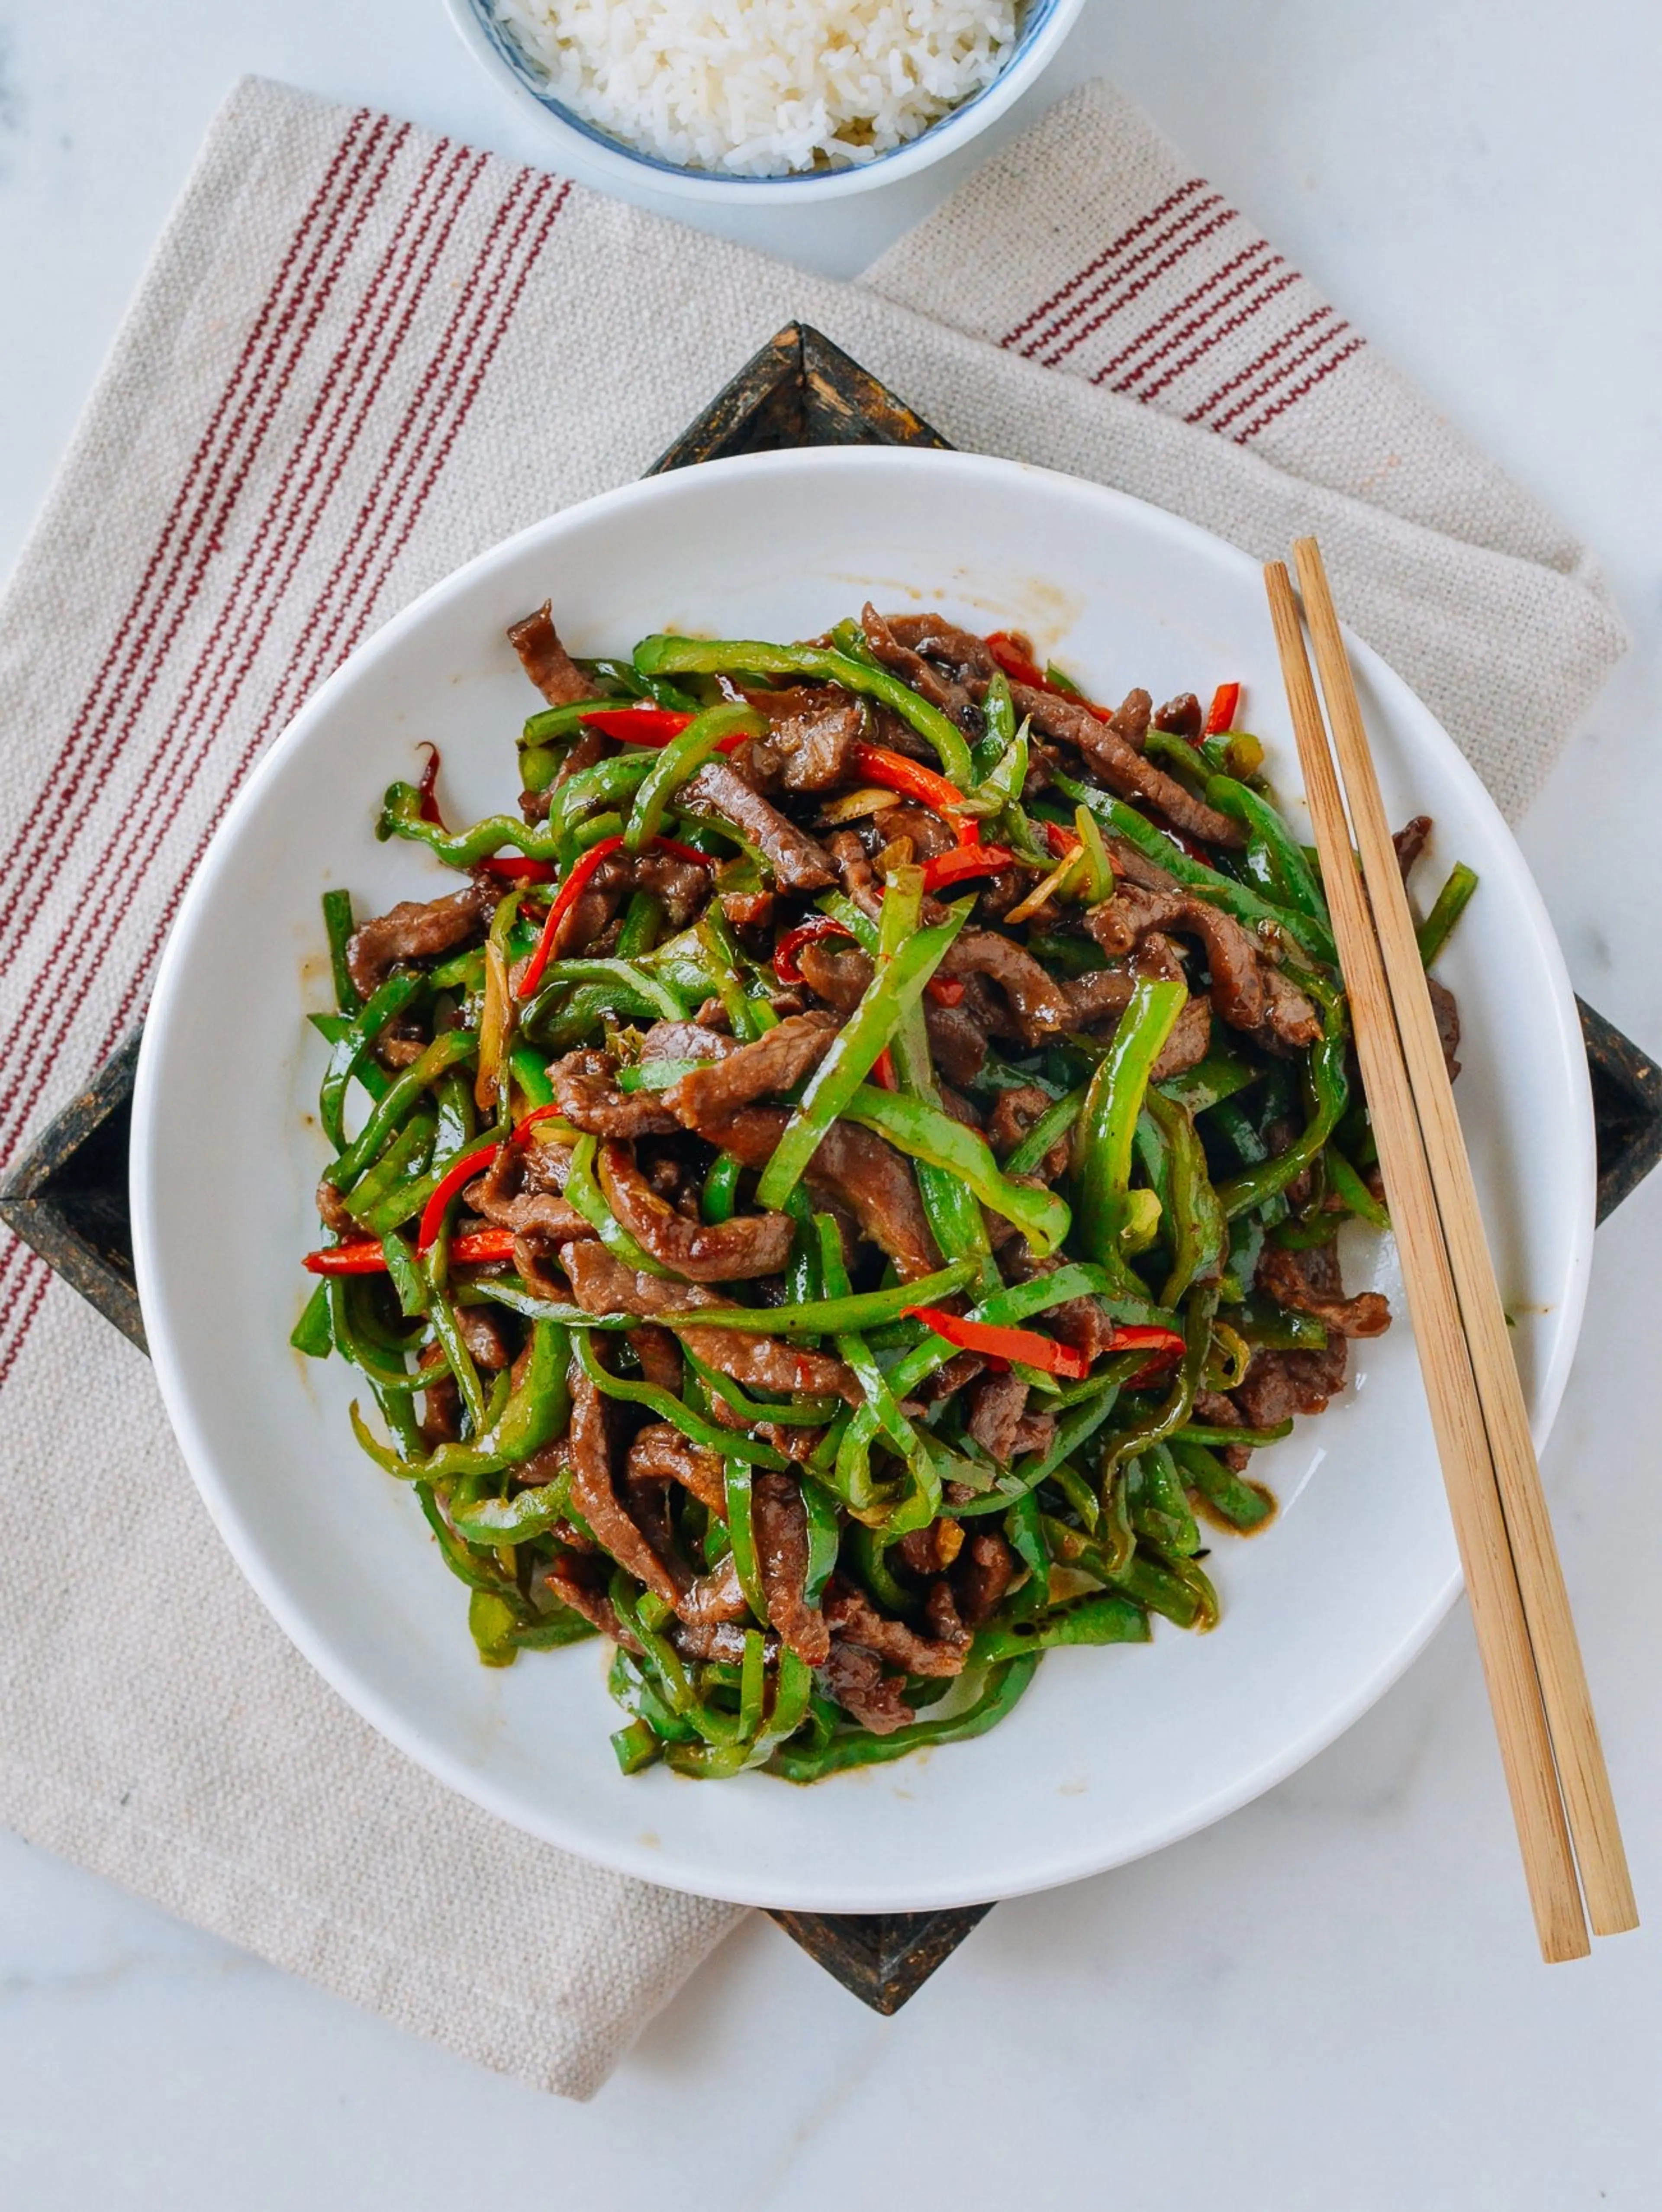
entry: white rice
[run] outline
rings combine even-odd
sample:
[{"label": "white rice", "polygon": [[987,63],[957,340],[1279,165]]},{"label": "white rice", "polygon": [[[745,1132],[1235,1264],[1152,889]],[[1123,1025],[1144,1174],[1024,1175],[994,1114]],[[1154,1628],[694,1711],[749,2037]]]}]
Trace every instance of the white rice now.
[{"label": "white rice", "polygon": [[1009,58],[1015,42],[1017,0],[493,0],[498,17],[563,103],[598,129],[676,166],[732,174],[764,176],[863,162],[913,137],[992,81]]}]

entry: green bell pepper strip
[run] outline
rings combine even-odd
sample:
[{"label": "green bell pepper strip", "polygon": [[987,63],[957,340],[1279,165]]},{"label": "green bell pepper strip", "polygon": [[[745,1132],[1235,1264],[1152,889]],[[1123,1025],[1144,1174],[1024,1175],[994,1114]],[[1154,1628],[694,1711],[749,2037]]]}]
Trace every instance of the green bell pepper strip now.
[{"label": "green bell pepper strip", "polygon": [[843,1114],[910,1007],[916,1004],[967,919],[967,902],[946,922],[920,932],[889,961],[880,963],[870,986],[820,1062],[758,1182],[756,1200],[762,1210],[779,1210],[803,1176],[834,1122]]},{"label": "green bell pepper strip", "polygon": [[1052,1192],[1011,1182],[999,1166],[983,1136],[923,1100],[862,1084],[855,1087],[840,1109],[840,1118],[875,1131],[904,1153],[941,1171],[998,1214],[1022,1230],[1036,1254],[1045,1257],[1060,1249],[1072,1219],[1066,1202]]},{"label": "green bell pepper strip", "polygon": [[486,1547],[525,1541],[550,1529],[565,1511],[567,1486],[562,1479],[548,1484],[528,1487],[508,1498],[485,1498],[452,1507],[452,1517],[458,1532],[470,1541]]},{"label": "green bell pepper strip", "polygon": [[1160,1613],[1180,1627],[1208,1629],[1216,1624],[1218,1610],[1216,1591],[1200,1568],[1191,1559],[1160,1564],[1138,1553],[1111,1577],[1111,1586],[1151,1611]]},{"label": "green bell pepper strip", "polygon": [[1151,1071],[1187,997],[1182,983],[1139,981],[1089,1085],[1076,1140],[1078,1195],[1077,1234],[1088,1255],[1131,1288],[1122,1240],[1130,1213],[1128,1198],[1134,1138]]},{"label": "green bell pepper strip", "polygon": [[[644,678],[629,660],[607,656],[592,659],[578,657],[577,665],[589,675],[613,686],[616,691],[628,696],[649,699],[652,703],[676,712],[697,713],[700,702],[666,679]],[[604,702],[590,701],[590,708]]]},{"label": "green bell pepper strip", "polygon": [[1172,1444],[1190,1443],[1207,1447],[1241,1446],[1250,1449],[1263,1448],[1283,1439],[1293,1432],[1294,1422],[1290,1419],[1266,1430],[1190,1423],[1173,1433]]},{"label": "green bell pepper strip", "polygon": [[469,1060],[477,1052],[477,1033],[459,1029],[442,1032],[424,1048],[421,1055],[392,1082],[366,1121],[359,1135],[325,1171],[325,1179],[337,1189],[348,1189],[380,1152],[414,1103],[446,1070]]},{"label": "green bell pepper strip", "polygon": [[618,959],[627,962],[652,951],[657,943],[666,917],[663,901],[649,890],[634,890],[627,904],[616,945]]},{"label": "green bell pepper strip", "polygon": [[535,1036],[551,1058],[579,1045],[601,1025],[606,1014],[649,1023],[663,1018],[656,1002],[620,983],[579,985],[573,989],[561,984],[531,1000],[521,1017],[520,1028]]},{"label": "green bell pepper strip", "polygon": [[1228,1252],[1228,1230],[1208,1170],[1204,1152],[1190,1113],[1151,1086],[1145,1095],[1145,1107],[1164,1139],[1170,1185],[1170,1208],[1164,1222],[1172,1240],[1172,1269],[1158,1296],[1161,1305],[1175,1310],[1193,1282],[1203,1277],[1214,1280],[1222,1271]]},{"label": "green bell pepper strip", "polygon": [[620,957],[614,958],[576,958],[549,963],[543,970],[544,980],[551,986],[588,983],[616,985],[646,1002],[661,1018],[674,1021],[686,1020],[688,1010],[679,994],[640,964]]},{"label": "green bell pepper strip", "polygon": [[349,1018],[356,1016],[365,1003],[352,980],[347,957],[347,946],[355,929],[351,895],[345,889],[333,889],[323,894],[322,907],[337,1012]]},{"label": "green bell pepper strip", "polygon": [[804,1596],[808,1606],[817,1607],[839,1559],[840,1529],[834,1502],[812,1477],[804,1477],[800,1484],[808,1529],[808,1559]]},{"label": "green bell pepper strip", "polygon": [[1391,1225],[1388,1211],[1374,1195],[1348,1158],[1339,1151],[1336,1144],[1330,1142],[1323,1152],[1330,1190],[1342,1200],[1347,1211],[1380,1231],[1388,1231]]},{"label": "green bell pepper strip", "polygon": [[740,1418],[746,1428],[765,1421],[790,1428],[821,1426],[833,1417],[840,1401],[828,1399],[794,1399],[788,1403],[774,1404],[752,1399],[737,1382],[710,1367],[683,1346],[682,1357],[707,1392],[720,1397]]},{"label": "green bell pepper strip", "polygon": [[850,1530],[850,1547],[852,1565],[867,1591],[880,1607],[903,1618],[917,1610],[915,1599],[895,1580],[884,1556],[889,1543],[897,1539],[882,1537],[869,1526],[857,1524]]},{"label": "green bell pepper strip", "polygon": [[645,1407],[681,1431],[694,1442],[725,1458],[739,1458],[751,1465],[783,1472],[790,1464],[783,1454],[743,1432],[725,1428],[688,1407],[670,1392],[651,1383],[619,1377],[604,1365],[593,1345],[590,1330],[573,1332],[577,1358],[592,1383],[606,1395]]},{"label": "green bell pepper strip", "polygon": [[640,1772],[664,1756],[663,1741],[645,1720],[634,1719],[623,1729],[613,1733],[609,1739],[621,1773],[627,1778]]},{"label": "green bell pepper strip", "polygon": [[827,892],[816,902],[818,910],[840,923],[864,951],[875,957],[879,948],[879,929],[859,907],[840,892]]},{"label": "green bell pepper strip", "polygon": [[1267,850],[1274,873],[1283,890],[1282,902],[1331,932],[1331,922],[1325,895],[1307,855],[1279,811],[1248,786],[1227,775],[1213,775],[1207,780],[1204,794],[1211,806],[1247,826]]},{"label": "green bell pepper strip", "polygon": [[1255,1210],[1269,1199],[1278,1195],[1321,1152],[1344,1110],[1350,1096],[1346,1069],[1347,1033],[1344,998],[1336,992],[1321,990],[1313,978],[1301,977],[1324,1002],[1324,1033],[1309,1052],[1307,1080],[1311,1104],[1310,1117],[1303,1132],[1287,1150],[1220,1185],[1216,1194],[1227,1219]]},{"label": "green bell pepper strip", "polygon": [[309,1358],[327,1359],[334,1346],[329,1294],[331,1285],[320,1280],[312,1291],[289,1338],[291,1346]]},{"label": "green bell pepper strip", "polygon": [[[706,1307],[655,1316],[664,1326],[733,1328],[757,1334],[791,1336],[834,1335],[846,1330],[861,1332],[899,1318],[907,1305],[934,1303],[966,1285],[975,1271],[972,1261],[957,1261],[913,1283],[854,1294],[846,1298],[772,1307]],[[948,1357],[952,1347],[942,1346]]]},{"label": "green bell pepper strip", "polygon": [[513,1079],[524,1094],[529,1109],[537,1109],[554,1103],[553,1086],[549,1080],[544,1056],[528,1046],[516,1046],[510,1054],[510,1065]]},{"label": "green bell pepper strip", "polygon": [[444,1228],[426,1256],[416,1262],[426,1283],[428,1318],[446,1357],[471,1425],[472,1441],[476,1442],[490,1425],[490,1416],[476,1365],[463,1338],[445,1285],[447,1263],[448,1229]]},{"label": "green bell pepper strip", "polygon": [[1040,1609],[1048,1602],[1050,1555],[1045,1539],[1036,1493],[1028,1491],[1011,1504],[1004,1521],[1007,1540],[1028,1571],[1032,1595]]},{"label": "green bell pepper strip", "polygon": [[416,1495],[446,1565],[456,1577],[471,1589],[486,1591],[500,1595],[504,1586],[502,1573],[494,1560],[488,1562],[479,1559],[464,1540],[459,1538],[451,1526],[431,1484],[418,1479],[415,1484]]},{"label": "green bell pepper strip", "polygon": [[937,750],[945,775],[961,791],[967,793],[975,779],[967,742],[955,724],[891,672],[847,654],[828,648],[745,641],[707,641],[657,634],[635,647],[634,665],[644,677],[689,673],[803,676],[837,684],[848,691],[876,698],[890,707]]},{"label": "green bell pepper strip", "polygon": [[1034,1172],[1038,1168],[1055,1143],[1072,1131],[1084,1107],[1089,1085],[1080,1085],[1055,1102],[1034,1125],[1004,1160],[1004,1172],[1007,1176]]},{"label": "green bell pepper strip", "polygon": [[633,1269],[661,1279],[676,1280],[673,1272],[652,1257],[615,1217],[594,1175],[599,1140],[585,1133],[573,1146],[563,1196],[592,1227],[607,1249]]},{"label": "green bell pepper strip", "polygon": [[996,741],[989,721],[989,737],[975,748],[974,757],[979,768],[985,747],[989,763],[960,811],[972,818],[986,821],[1002,817],[1005,810],[1019,804],[1026,781],[1029,763],[1028,725],[1024,720],[1018,732],[1013,727],[1010,738]]},{"label": "green bell pepper strip", "polygon": [[1201,1286],[1190,1294],[1185,1317],[1186,1352],[1166,1399],[1110,1440],[1099,1475],[1099,1492],[1107,1510],[1110,1488],[1121,1467],[1138,1455],[1163,1442],[1187,1422],[1198,1389],[1201,1387],[1217,1303],[1216,1287]]},{"label": "green bell pepper strip", "polygon": [[1058,1421],[1051,1445],[1042,1453],[1031,1454],[1011,1470],[1012,1479],[1025,1492],[1035,1490],[1104,1425],[1113,1411],[1136,1356],[1128,1354],[1112,1374],[1105,1374],[1095,1395],[1070,1408]]},{"label": "green bell pepper strip", "polygon": [[1185,1558],[1199,1547],[1199,1530],[1187,1501],[1181,1478],[1168,1446],[1159,1445],[1140,1455],[1126,1469],[1127,1503],[1132,1526],[1138,1536],[1156,1545],[1162,1553]]},{"label": "green bell pepper strip", "polygon": [[1416,940],[1423,968],[1430,969],[1479,884],[1478,876],[1462,862],[1453,868],[1428,915],[1416,930]]},{"label": "green bell pepper strip", "polygon": [[388,1395],[409,1395],[426,1389],[434,1377],[431,1373],[410,1372],[404,1364],[402,1348],[393,1353],[397,1365],[387,1365],[377,1355],[380,1347],[371,1340],[354,1309],[354,1285],[349,1279],[337,1278],[327,1284],[331,1332],[334,1346],[348,1362],[359,1369],[373,1385],[379,1402],[385,1406]]},{"label": "green bell pepper strip", "polygon": [[768,1617],[766,1595],[761,1582],[752,1507],[752,1468],[745,1459],[731,1453],[724,1459],[723,1475],[726,1509],[725,1516],[731,1542],[731,1553],[741,1589],[756,1622],[766,1626]]},{"label": "green bell pepper strip", "polygon": [[1073,1600],[1036,1619],[992,1623],[977,1633],[972,1651],[974,1662],[994,1662],[1063,1646],[1094,1645],[1149,1641],[1151,1634],[1146,1613],[1135,1601],[1116,1592],[1105,1592]]},{"label": "green bell pepper strip", "polygon": [[581,729],[584,715],[599,710],[604,710],[610,702],[601,697],[589,696],[565,704],[539,710],[526,718],[516,743],[522,748],[546,744],[556,739],[574,735]]},{"label": "green bell pepper strip", "polygon": [[1269,1145],[1246,1110],[1232,1097],[1220,1100],[1211,1109],[1213,1127],[1228,1141],[1242,1167],[1249,1168],[1259,1164],[1269,1158]]},{"label": "green bell pepper strip", "polygon": [[761,1719],[765,1680],[763,1673],[763,1640],[759,1632],[747,1632],[745,1661],[741,1674],[740,1739],[733,1743],[695,1745],[668,1744],[663,1756],[673,1771],[694,1778],[719,1778],[767,1763],[779,1747],[798,1730],[806,1712],[812,1684],[812,1671],[796,1654],[781,1650],[773,1711],[764,1723]]},{"label": "green bell pepper strip", "polygon": [[1277,1508],[1269,1492],[1228,1469],[1205,1444],[1180,1431],[1172,1438],[1171,1448],[1177,1466],[1186,1481],[1228,1525],[1244,1532],[1255,1529],[1272,1517]]},{"label": "green bell pepper strip", "polygon": [[394,836],[426,844],[446,866],[465,872],[506,845],[530,858],[552,863],[560,857],[552,824],[528,824],[520,818],[503,814],[485,817],[465,830],[452,833],[421,817],[422,794],[416,787],[399,781],[387,787],[375,834],[383,842]]},{"label": "green bell pepper strip", "polygon": [[[306,1017],[309,1024],[332,1049],[347,1034],[353,1025],[354,1018],[339,1013],[313,1012]],[[361,1060],[355,1071],[357,1080],[373,1099],[378,1099],[383,1095],[391,1079],[372,1058]]]},{"label": "green bell pepper strip", "polygon": [[[1000,1283],[986,1224],[976,1192],[960,1176],[931,1158],[914,1152],[914,1168],[925,1218],[940,1252],[976,1260],[983,1287],[992,1291]],[[933,1112],[941,1112],[941,1101],[932,1067],[922,1005],[912,1008],[897,1028],[891,1049],[901,1095]]]},{"label": "green bell pepper strip", "polygon": [[745,1164],[731,1152],[719,1152],[707,1172],[701,1195],[701,1216],[707,1224],[719,1224],[732,1218]]},{"label": "green bell pepper strip", "polygon": [[[438,1115],[418,1106],[376,1164],[364,1173],[344,1196],[345,1209],[360,1225],[368,1226],[376,1209],[402,1182],[422,1177],[429,1164],[437,1133]],[[397,1225],[397,1222],[388,1222],[387,1228]]]},{"label": "green bell pepper strip", "polygon": [[[1059,1489],[1069,1504],[1078,1516],[1088,1531],[1095,1533],[1101,1522],[1101,1502],[1083,1476],[1069,1463],[1065,1462],[1051,1470],[1046,1480]],[[1035,1500],[1037,1492],[1028,1492]]]},{"label": "green bell pepper strip", "polygon": [[1293,1312],[1268,1301],[1252,1298],[1230,1310],[1230,1323],[1253,1348],[1273,1349],[1325,1350],[1329,1337],[1325,1326],[1313,1316]]},{"label": "green bell pepper strip", "polygon": [[409,1317],[425,1316],[428,1309],[428,1291],[425,1275],[409,1245],[392,1231],[381,1233],[382,1251],[387,1263],[389,1277],[404,1315]]},{"label": "green bell pepper strip", "polygon": [[325,1133],[337,1152],[345,1149],[344,1112],[348,1087],[377,1036],[428,985],[428,977],[402,970],[387,977],[360,1012],[334,1038],[322,1082],[319,1097],[319,1120]]},{"label": "green bell pepper strip", "polygon": [[576,826],[597,808],[611,809],[632,801],[658,757],[654,751],[639,750],[604,759],[579,772],[559,787],[550,808],[547,829],[555,843],[563,847]]},{"label": "green bell pepper strip", "polygon": [[769,1770],[792,1782],[806,1784],[846,1768],[883,1763],[907,1755],[914,1748],[967,1740],[991,1729],[1012,1710],[1028,1686],[1038,1664],[1037,1656],[1024,1655],[990,1664],[970,1705],[951,1716],[919,1719],[882,1737],[858,1729],[838,1731],[822,1748],[794,1750],[787,1746],[773,1753]]},{"label": "green bell pepper strip", "polygon": [[[939,1488],[926,1448],[899,1406],[885,1375],[859,1334],[844,1329],[834,1335],[835,1350],[858,1380],[876,1426],[904,1459],[918,1488],[938,1500]],[[864,1514],[881,1504],[885,1510],[900,1501],[882,1498],[870,1480],[869,1461],[872,1437],[849,1423],[844,1429],[834,1463],[834,1487],[853,1512]],[[839,1231],[829,1216],[815,1216],[825,1304],[843,1304],[850,1294]]]},{"label": "green bell pepper strip", "polygon": [[760,735],[768,727],[765,718],[753,708],[739,703],[726,702],[702,710],[685,730],[658,750],[637,792],[624,833],[625,848],[637,854],[658,834],[672,796],[725,740],[742,734]]},{"label": "green bell pepper strip", "polygon": [[365,1425],[355,1403],[351,1412],[354,1431],[366,1453],[391,1474],[427,1484],[491,1475],[523,1462],[561,1432],[570,1413],[566,1379],[570,1335],[557,1325],[539,1322],[533,1324],[531,1357],[519,1388],[512,1390],[495,1418],[469,1442],[442,1444],[422,1459],[403,1459],[378,1442]]},{"label": "green bell pepper strip", "polygon": [[1308,916],[1267,901],[1253,890],[1189,855],[1128,804],[1095,787],[1077,782],[1060,771],[1052,769],[1052,782],[1071,802],[1087,805],[1098,821],[1117,833],[1186,886],[1229,913],[1250,929],[1267,921],[1282,929],[1313,957],[1337,966],[1337,957],[1329,930]]},{"label": "green bell pepper strip", "polygon": [[1163,1093],[1197,1115],[1228,1100],[1260,1079],[1263,1072],[1228,1050],[1213,1050],[1192,1067],[1178,1075],[1162,1080],[1158,1086]]}]

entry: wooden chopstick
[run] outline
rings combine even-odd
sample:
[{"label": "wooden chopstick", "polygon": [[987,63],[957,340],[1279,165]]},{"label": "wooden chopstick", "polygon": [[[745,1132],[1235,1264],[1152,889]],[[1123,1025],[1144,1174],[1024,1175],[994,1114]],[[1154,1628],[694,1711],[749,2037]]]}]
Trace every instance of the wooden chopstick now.
[{"label": "wooden chopstick", "polygon": [[1453,1278],[1373,921],[1353,860],[1350,833],[1305,648],[1298,608],[1285,567],[1276,562],[1264,572],[1313,823],[1443,1473],[1543,1956],[1550,1962],[1582,1955],[1590,1948],[1543,1704]]},{"label": "wooden chopstick", "polygon": [[1404,1054],[1467,1338],[1574,1849],[1593,1933],[1603,1936],[1635,1928],[1638,1917],[1618,1821],[1562,1569],[1541,1484],[1518,1374],[1404,889],[1348,660],[1319,547],[1308,538],[1295,546],[1303,600],[1399,1036]]}]

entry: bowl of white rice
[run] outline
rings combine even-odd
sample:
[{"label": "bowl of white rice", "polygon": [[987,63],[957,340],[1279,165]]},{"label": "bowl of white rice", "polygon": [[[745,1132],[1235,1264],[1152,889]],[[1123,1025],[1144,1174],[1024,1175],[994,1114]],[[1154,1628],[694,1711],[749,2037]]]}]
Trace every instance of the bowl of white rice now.
[{"label": "bowl of white rice", "polygon": [[857,192],[912,173],[961,146],[1004,111],[1045,67],[1079,14],[1084,0],[446,0],[459,33],[489,74],[543,116],[570,167],[599,184],[630,182],[688,198],[746,204],[791,203]]}]

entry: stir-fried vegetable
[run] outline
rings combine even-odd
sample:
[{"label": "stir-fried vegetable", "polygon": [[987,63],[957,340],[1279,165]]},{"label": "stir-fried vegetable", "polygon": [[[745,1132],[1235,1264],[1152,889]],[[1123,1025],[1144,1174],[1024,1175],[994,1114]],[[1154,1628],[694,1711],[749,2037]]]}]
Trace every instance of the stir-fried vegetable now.
[{"label": "stir-fried vegetable", "polygon": [[[1010,1712],[1047,1650],[1146,1642],[1155,1619],[1204,1632],[1220,1606],[1201,1561],[1210,1528],[1252,1533],[1274,1518],[1272,1493],[1246,1468],[1342,1387],[1346,1339],[1384,1326],[1383,1300],[1344,1294],[1333,1241],[1345,1221],[1387,1230],[1319,873],[1265,784],[1233,682],[1151,716],[1143,694],[1111,712],[1012,632],[978,639],[931,616],[844,621],[811,644],[648,637],[628,656],[569,661],[543,614],[513,636],[551,698],[520,736],[521,809],[452,830],[440,809],[439,758],[385,794],[377,827],[458,872],[444,895],[358,925],[344,890],[323,899],[334,1008],[311,1017],[322,1038],[320,1241],[293,1347],[358,1370],[352,1429],[375,1464],[410,1486],[446,1564],[468,1589],[467,1621],[482,1663],[608,1637],[619,1768],[715,1778],[759,1769],[798,1783],[975,1736]],[[1457,866],[1420,929],[1422,957],[1435,961],[1477,881]]]}]

